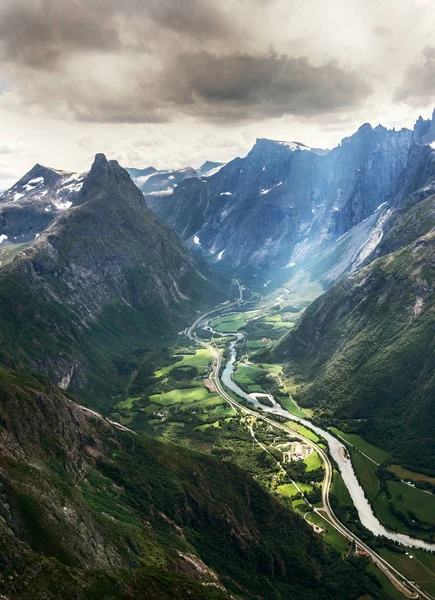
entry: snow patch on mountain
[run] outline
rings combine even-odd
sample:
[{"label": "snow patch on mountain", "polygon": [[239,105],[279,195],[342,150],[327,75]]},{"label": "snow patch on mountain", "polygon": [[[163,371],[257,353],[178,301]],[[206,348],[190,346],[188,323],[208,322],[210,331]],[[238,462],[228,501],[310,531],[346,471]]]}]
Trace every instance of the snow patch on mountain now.
[{"label": "snow patch on mountain", "polygon": [[147,192],[147,196],[163,196],[170,195],[173,193],[174,189],[174,187],[168,187],[168,188],[161,190],[154,191],[150,192]]}]

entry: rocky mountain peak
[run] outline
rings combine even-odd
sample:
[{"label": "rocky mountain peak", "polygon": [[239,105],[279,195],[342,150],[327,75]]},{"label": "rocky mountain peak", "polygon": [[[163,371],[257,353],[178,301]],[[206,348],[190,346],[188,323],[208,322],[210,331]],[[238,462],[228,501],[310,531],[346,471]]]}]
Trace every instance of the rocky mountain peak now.
[{"label": "rocky mountain peak", "polygon": [[418,143],[427,144],[431,143],[435,141],[435,108],[430,119],[423,119],[420,115],[416,122],[413,129],[413,136],[414,140]]},{"label": "rocky mountain peak", "polygon": [[214,174],[220,170],[220,169],[224,164],[225,163],[210,161],[208,160],[199,168],[198,173],[201,176],[210,176]]},{"label": "rocky mountain peak", "polygon": [[74,202],[74,206],[82,205],[92,200],[94,204],[102,202],[105,208],[111,203],[135,206],[140,206],[142,210],[146,205],[143,195],[133,182],[130,176],[126,170],[120,166],[116,160],[107,160],[106,156],[102,153],[98,153],[95,157],[94,162],[84,182],[80,193]]}]

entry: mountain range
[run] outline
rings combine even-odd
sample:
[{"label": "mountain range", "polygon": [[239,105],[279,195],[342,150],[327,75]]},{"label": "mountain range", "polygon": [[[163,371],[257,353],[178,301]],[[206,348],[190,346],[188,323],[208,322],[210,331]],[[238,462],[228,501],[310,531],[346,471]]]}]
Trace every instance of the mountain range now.
[{"label": "mountain range", "polygon": [[389,130],[381,126],[362,125],[355,134],[346,138],[333,150],[326,151],[308,147],[300,143],[259,139],[245,158],[237,158],[225,165],[214,175],[205,179],[194,178],[183,181],[165,201],[153,207],[155,211],[179,233],[189,247],[211,262],[241,269],[248,267],[261,272],[272,269],[305,269],[328,285],[350,270],[356,270],[376,248],[393,211],[413,192],[420,188],[427,177],[420,167],[424,162],[430,170],[434,121],[420,119],[412,130]]},{"label": "mountain range", "polygon": [[135,183],[144,194],[150,207],[158,213],[160,206],[164,204],[165,198],[171,195],[179,184],[187,179],[208,177],[219,171],[223,164],[217,162],[207,161],[197,170],[191,167],[175,170],[158,170],[151,166],[144,169],[128,168],[127,170]]},{"label": "mountain range", "polygon": [[435,345],[435,113],[431,120],[418,119],[413,129],[397,131],[365,124],[331,151],[299,143],[259,139],[247,156],[223,164],[207,162],[199,170],[126,169],[99,153],[88,173],[76,174],[37,165],[0,197],[0,463],[1,595],[9,599],[94,598],[259,598],[356,599],[368,593],[373,598],[386,598],[376,582],[353,556],[344,561],[300,518],[262,488],[248,473],[225,460],[129,429],[106,418],[120,402],[152,380],[166,394],[168,382],[154,380],[155,367],[178,359],[171,353],[179,334],[205,311],[232,298],[235,277],[249,277],[258,294],[271,279],[292,286],[292,276],[301,273],[324,290],[286,334],[257,357],[283,364],[285,373],[299,381],[295,398],[302,407],[310,407],[322,425],[337,424],[386,449],[403,465],[431,470],[434,463]]}]

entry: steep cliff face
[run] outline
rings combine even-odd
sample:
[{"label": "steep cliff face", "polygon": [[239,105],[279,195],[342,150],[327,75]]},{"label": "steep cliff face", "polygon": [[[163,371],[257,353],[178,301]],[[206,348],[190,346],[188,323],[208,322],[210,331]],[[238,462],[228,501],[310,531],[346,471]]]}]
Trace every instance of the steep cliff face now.
[{"label": "steep cliff face", "polygon": [[395,197],[398,182],[406,166],[414,134],[411,130],[390,131],[381,126],[374,128],[366,124],[330,152],[311,148],[297,142],[282,142],[259,139],[246,158],[233,160],[208,179],[183,181],[167,200],[154,208],[191,246],[213,261],[222,261],[235,266],[280,267],[295,263],[299,266],[307,265],[315,255],[327,249],[339,238],[373,216],[373,228]]},{"label": "steep cliff face", "polygon": [[184,319],[193,315],[195,307],[218,298],[213,287],[197,269],[195,262],[175,233],[160,221],[146,205],[143,195],[132,182],[126,171],[113,161],[108,162],[103,155],[97,155],[95,162],[72,206],[54,220],[38,238],[11,264],[0,269],[1,324],[0,335],[2,347],[28,360],[32,366],[49,375],[62,386],[78,390],[85,388],[98,397],[110,389],[135,366],[151,340],[173,333]]},{"label": "steep cliff face", "polygon": [[[310,306],[295,329],[280,342],[275,351],[277,357],[291,364],[293,369],[303,374],[306,384],[297,396],[300,402],[333,414],[335,419],[351,419],[367,438],[385,447],[398,459],[408,464],[431,467],[435,459],[433,442],[435,390],[435,260],[434,203],[432,197],[416,207],[390,231],[390,241],[401,239],[401,249],[376,260],[353,275],[344,278]],[[404,241],[408,235],[412,238],[426,229],[430,231],[405,246]],[[423,210],[424,219],[417,228],[415,210]]]},{"label": "steep cliff face", "polygon": [[247,600],[272,593],[274,597],[305,597],[315,599],[353,600],[368,592],[376,594],[376,587],[360,566],[340,559],[302,519],[269,496],[246,474],[234,466],[179,448],[159,442],[118,428],[98,415],[76,404],[46,379],[0,354],[0,532],[0,594],[12,600],[104,599],[183,600],[223,599],[232,594]]}]

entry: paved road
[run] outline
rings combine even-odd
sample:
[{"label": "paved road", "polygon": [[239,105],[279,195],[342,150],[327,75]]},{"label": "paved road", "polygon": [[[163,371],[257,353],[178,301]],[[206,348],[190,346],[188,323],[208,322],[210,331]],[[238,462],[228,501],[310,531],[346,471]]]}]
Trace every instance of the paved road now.
[{"label": "paved road", "polygon": [[301,434],[296,432],[287,426],[277,422],[256,411],[250,409],[233,399],[225,390],[220,379],[220,373],[222,362],[221,355],[212,344],[197,337],[195,331],[199,327],[212,316],[216,317],[220,313],[232,308],[243,304],[243,292],[239,281],[239,299],[223,307],[215,309],[199,317],[187,331],[189,337],[208,349],[214,355],[214,362],[210,379],[214,383],[218,393],[227,401],[234,410],[253,415],[275,428],[286,432],[300,439],[319,453],[325,465],[325,477],[322,491],[323,509],[314,508],[314,510],[329,521],[331,525],[345,537],[351,541],[370,556],[372,560],[389,579],[396,588],[407,598],[423,598],[427,600],[435,600],[432,596],[423,591],[415,584],[408,580],[382,557],[341,523],[335,515],[330,504],[329,497],[333,471],[329,458],[322,448]]}]

